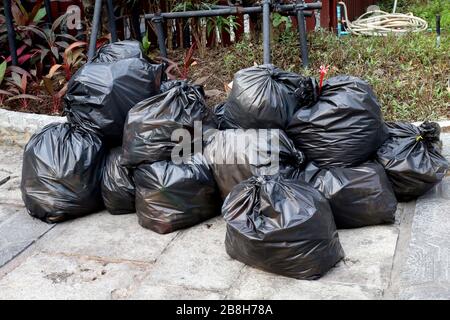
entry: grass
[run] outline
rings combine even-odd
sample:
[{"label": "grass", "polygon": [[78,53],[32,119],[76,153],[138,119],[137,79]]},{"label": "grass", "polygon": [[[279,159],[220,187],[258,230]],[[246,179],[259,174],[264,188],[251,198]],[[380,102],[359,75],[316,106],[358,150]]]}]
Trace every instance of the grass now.
[{"label": "grass", "polygon": [[[361,77],[370,83],[378,97],[387,120],[397,120],[415,121],[424,120],[437,120],[450,118],[450,90],[449,86],[450,56],[450,44],[449,33],[444,33],[441,48],[436,48],[434,35],[430,33],[413,34],[397,37],[393,36],[385,37],[367,37],[349,36],[338,39],[333,33],[324,31],[310,34],[310,54],[311,66],[307,71],[302,70],[298,44],[295,34],[290,37],[283,37],[283,41],[273,45],[272,54],[274,64],[281,68],[318,77],[320,65],[331,65],[328,77],[340,74],[346,74]],[[224,69],[230,78],[237,70],[262,62],[262,46],[243,41],[231,47],[224,56]]]},{"label": "grass", "polygon": [[[441,14],[441,26],[446,29],[450,28],[450,0],[399,0],[397,10],[396,12],[403,13],[411,13],[424,19],[428,22],[430,28],[435,28],[435,18],[437,14]],[[392,11],[394,0],[381,0],[378,4],[382,10],[389,12]]]}]

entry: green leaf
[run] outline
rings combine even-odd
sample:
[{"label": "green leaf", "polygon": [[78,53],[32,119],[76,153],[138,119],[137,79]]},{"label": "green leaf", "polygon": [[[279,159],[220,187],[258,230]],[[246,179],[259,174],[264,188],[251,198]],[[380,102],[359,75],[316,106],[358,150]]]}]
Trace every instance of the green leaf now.
[{"label": "green leaf", "polygon": [[150,43],[148,35],[148,31],[147,30],[143,38],[142,39],[142,43],[143,49],[145,54],[147,54],[150,47]]},{"label": "green leaf", "polygon": [[36,96],[28,94],[20,94],[13,97],[7,99],[6,101],[10,101],[20,99],[30,99],[35,100],[42,101],[42,99]]},{"label": "green leaf", "polygon": [[0,84],[2,83],[6,70],[7,66],[7,62],[5,61],[3,61],[0,65]]},{"label": "green leaf", "polygon": [[39,9],[35,16],[33,20],[33,22],[37,23],[41,21],[46,15],[46,10],[44,6],[43,8]]}]

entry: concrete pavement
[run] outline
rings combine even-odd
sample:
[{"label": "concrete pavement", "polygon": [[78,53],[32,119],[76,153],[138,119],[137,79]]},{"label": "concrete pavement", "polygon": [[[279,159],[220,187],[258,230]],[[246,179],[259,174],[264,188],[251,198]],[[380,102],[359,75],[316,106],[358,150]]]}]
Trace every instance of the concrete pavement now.
[{"label": "concrete pavement", "polygon": [[[318,281],[300,281],[260,271],[229,258],[224,250],[225,224],[220,216],[192,228],[167,235],[160,235],[139,226],[135,215],[113,216],[105,212],[90,215],[76,220],[55,225],[49,225],[29,217],[21,201],[19,189],[22,150],[17,147],[0,146],[0,181],[5,175],[12,178],[0,187],[0,299],[230,299],[408,299],[425,298],[450,299],[450,177],[432,191],[415,202],[399,205],[395,224],[339,231],[339,235],[347,257]],[[446,157],[450,158],[450,133],[443,136]]]}]

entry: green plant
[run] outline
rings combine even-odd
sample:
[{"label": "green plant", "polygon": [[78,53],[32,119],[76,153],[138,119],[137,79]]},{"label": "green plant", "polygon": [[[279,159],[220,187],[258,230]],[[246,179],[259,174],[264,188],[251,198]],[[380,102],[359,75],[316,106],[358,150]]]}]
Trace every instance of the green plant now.
[{"label": "green plant", "polygon": [[[435,28],[435,16],[440,13],[441,17],[441,25],[445,28],[449,28],[450,24],[450,1],[446,0],[399,0],[398,3],[397,12],[403,13],[407,13],[411,12],[415,15],[424,19],[428,22],[430,28]],[[394,0],[382,0],[377,3],[381,9],[388,12],[392,11]]]},{"label": "green plant", "polygon": [[[448,87],[450,64],[448,56],[450,49],[449,33],[444,33],[442,37],[441,47],[436,48],[434,35],[429,33],[410,34],[402,36],[374,37],[358,37],[352,36],[337,38],[334,33],[323,31],[310,34],[309,44],[310,68],[306,70],[302,69],[301,64],[300,52],[296,36],[284,43],[274,41],[272,49],[272,60],[280,68],[301,73],[308,76],[319,77],[319,69],[321,65],[331,65],[328,77],[344,74],[358,76],[368,81],[373,88],[383,108],[386,120],[398,120],[415,121],[428,119],[433,120],[449,117],[450,103],[450,91]],[[227,49],[223,65],[229,79],[240,69],[249,67],[255,63],[262,63],[262,46],[246,41],[242,41]]]},{"label": "green plant", "polygon": [[151,42],[149,40],[148,34],[148,30],[147,30],[143,38],[142,39],[142,44],[143,50],[146,56],[148,53],[150,48]]},{"label": "green plant", "polygon": [[42,8],[43,0],[37,0],[34,4],[31,11],[29,12],[24,8],[20,0],[14,0],[11,6],[11,10],[14,20],[15,24],[19,26],[25,26],[39,23],[46,15],[46,11],[43,6]]},{"label": "green plant", "polygon": [[79,40],[69,34],[61,33],[57,33],[57,30],[63,21],[67,18],[67,14],[66,14],[59,17],[55,20],[50,28],[43,28],[36,26],[31,25],[27,26],[19,27],[19,29],[31,31],[32,32],[44,40],[47,46],[45,46],[38,44],[37,46],[41,49],[40,53],[44,54],[44,57],[49,56],[51,60],[51,65],[55,64],[64,56],[60,51],[65,49],[69,46],[69,42],[62,40],[68,40],[76,42]]},{"label": "green plant", "polygon": [[[197,47],[196,43],[194,42],[186,53],[184,59],[182,63],[182,68],[180,69],[177,63],[176,63],[169,59],[165,58],[162,59],[170,64],[169,65],[166,69],[166,73],[169,79],[173,80],[178,78],[181,79],[188,79],[190,70],[190,67],[194,65],[196,63],[196,59],[193,56],[195,51]],[[176,74],[172,73],[175,70]]]},{"label": "green plant", "polygon": [[283,23],[285,30],[290,30],[292,27],[292,21],[289,16],[284,16],[277,12],[276,12],[272,14],[272,23],[274,28],[279,28]]},{"label": "green plant", "polygon": [[[41,100],[40,98],[34,95],[27,93],[28,88],[29,84],[29,80],[33,80],[31,74],[25,70],[19,67],[11,66],[6,69],[5,74],[10,73],[8,77],[4,78],[6,85],[6,90],[1,92],[3,97],[2,96],[1,101],[2,105],[6,96],[9,96],[5,102],[10,102],[15,100],[19,100],[22,110],[27,110],[29,100]],[[5,93],[8,92],[8,94]]]}]

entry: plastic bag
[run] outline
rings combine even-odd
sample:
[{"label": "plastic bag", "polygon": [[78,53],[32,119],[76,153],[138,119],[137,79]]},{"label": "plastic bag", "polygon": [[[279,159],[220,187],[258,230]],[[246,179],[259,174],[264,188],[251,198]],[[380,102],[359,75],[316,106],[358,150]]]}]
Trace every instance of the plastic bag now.
[{"label": "plastic bag", "polygon": [[132,40],[125,40],[108,44],[101,47],[91,61],[99,63],[105,62],[109,63],[114,62],[125,59],[134,58],[139,58],[148,59],[143,53],[140,42]]},{"label": "plastic bag", "polygon": [[301,173],[300,178],[311,184],[318,190],[329,200],[337,228],[354,228],[395,222],[395,214],[397,206],[397,202],[396,198],[386,174],[382,166],[375,162],[367,162],[359,166],[350,168],[338,168],[320,169],[312,163],[308,164],[305,170]]},{"label": "plastic bag", "polygon": [[162,73],[162,65],[149,63],[146,59],[138,58],[129,58],[117,61],[100,63],[93,62],[86,64],[78,70],[68,83],[68,90],[64,99],[65,103],[65,112],[69,121],[91,130],[96,130],[103,138],[106,143],[111,146],[121,145],[124,124],[128,111],[137,103],[159,93]]},{"label": "plastic bag", "polygon": [[144,164],[137,167],[134,174],[136,186],[136,209],[140,225],[161,234],[169,233],[179,229],[186,228],[218,215],[220,211],[220,200],[214,180],[208,167],[201,154],[197,154],[191,158],[191,162],[177,165],[170,161],[162,161],[149,164]]},{"label": "plastic bag", "polygon": [[120,159],[122,152],[122,147],[118,147],[111,150],[107,157],[102,180],[102,196],[106,209],[112,214],[126,214],[135,212],[135,187],[131,170],[120,165]]},{"label": "plastic bag", "polygon": [[95,212],[103,208],[103,204],[100,187],[104,164],[104,160],[106,151],[101,140],[96,134],[69,123],[55,123],[47,126],[31,137],[24,150],[21,188],[23,201],[30,215],[50,223],[58,222],[78,217]]},{"label": "plastic bag", "polygon": [[[188,85],[185,81],[163,93],[145,100],[138,104],[129,111],[124,130],[123,151],[122,164],[131,167],[136,166],[142,163],[150,163],[163,160],[171,160],[172,149],[180,142],[172,140],[172,133],[178,129],[184,129],[188,130],[192,137],[194,133],[194,121],[205,122],[211,120],[211,113],[205,103],[202,93],[197,86]],[[191,141],[182,141],[190,145]]]},{"label": "plastic bag", "polygon": [[390,137],[379,149],[377,153],[377,161],[383,165],[390,180],[393,186],[394,191],[399,201],[410,201],[424,194],[431,189],[443,179],[449,167],[449,162],[441,155],[440,128],[437,123],[429,122],[425,122],[418,127],[412,124],[404,122],[396,122],[394,123],[388,123]]},{"label": "plastic bag", "polygon": [[233,123],[231,119],[226,119],[224,114],[227,102],[223,102],[213,107],[212,113],[213,115],[213,119],[217,128],[220,130],[233,129],[239,129],[239,126]]},{"label": "plastic bag", "polygon": [[253,176],[268,175],[278,175],[289,176],[302,167],[305,159],[303,153],[295,148],[293,143],[282,130],[276,129],[265,130],[263,129],[235,130],[216,131],[208,136],[205,143],[204,154],[214,174],[215,179],[220,190],[223,198],[227,196],[233,187],[239,183]]},{"label": "plastic bag", "polygon": [[321,193],[306,183],[298,180],[285,180],[280,178],[260,177],[253,177],[236,186],[224,202],[222,209],[222,213],[227,225],[225,244],[226,250],[231,257],[249,265],[271,272],[299,279],[316,279],[323,275],[339,261],[344,255],[338,236],[330,207],[328,202]]},{"label": "plastic bag", "polygon": [[261,65],[241,70],[235,74],[232,89],[228,98],[224,111],[223,116],[225,128],[241,128],[245,129],[260,128],[274,128],[285,129],[297,109],[302,106],[309,105],[315,98],[316,81],[312,78],[304,77],[295,73],[290,72],[286,72],[272,65]]},{"label": "plastic bag", "polygon": [[322,89],[318,102],[310,107],[301,108],[295,115],[286,132],[294,142],[306,155],[309,160],[314,162],[320,167],[350,167],[358,165],[368,160],[388,137],[388,130],[384,123],[380,106],[370,86],[364,81],[358,78],[346,76],[341,76],[328,79]]}]

